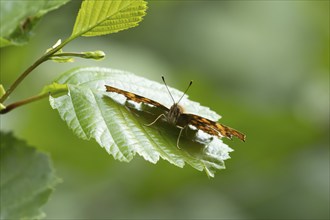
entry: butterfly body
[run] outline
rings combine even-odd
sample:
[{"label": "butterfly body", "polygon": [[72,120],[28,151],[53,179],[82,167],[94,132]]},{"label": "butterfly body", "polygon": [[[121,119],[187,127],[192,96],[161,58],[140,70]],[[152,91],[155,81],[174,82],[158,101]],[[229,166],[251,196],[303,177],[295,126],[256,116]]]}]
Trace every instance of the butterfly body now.
[{"label": "butterfly body", "polygon": [[170,123],[172,125],[178,125],[178,122],[182,113],[183,113],[183,107],[179,105],[176,103],[172,105],[168,112],[165,116],[169,124]]}]

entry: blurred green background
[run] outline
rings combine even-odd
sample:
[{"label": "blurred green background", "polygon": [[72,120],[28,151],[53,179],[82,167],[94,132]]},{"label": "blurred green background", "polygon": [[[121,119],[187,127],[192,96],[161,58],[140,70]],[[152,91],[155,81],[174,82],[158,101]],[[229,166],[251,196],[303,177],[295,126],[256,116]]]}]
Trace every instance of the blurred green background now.
[{"label": "blurred green background", "polygon": [[[44,85],[49,83],[63,72],[77,66],[101,66],[126,70],[156,81],[161,81],[160,76],[164,74],[170,86],[183,90],[191,79],[195,82],[189,93],[190,98],[214,110],[224,117],[220,121],[247,134],[247,143],[236,141],[224,141],[235,150],[231,155],[232,159],[226,161],[226,170],[218,171],[214,179],[208,179],[205,174],[187,166],[182,170],[162,160],[154,166],[137,156],[130,164],[116,161],[94,142],[80,140],[69,130],[56,111],[52,110],[47,100],[37,102],[1,116],[1,130],[13,130],[15,135],[51,155],[58,175],[63,179],[44,208],[48,218],[56,219],[83,218],[176,218],[271,219],[329,219],[329,1],[150,1],[146,17],[139,27],[104,37],[79,38],[65,47],[65,51],[87,51],[100,49],[106,52],[107,58],[100,62],[79,59],[69,64],[45,63],[29,76],[13,94],[10,101],[18,100],[38,93]],[[7,88],[19,74],[60,38],[64,39],[70,35],[81,1],[72,1],[63,7],[47,15],[38,26],[35,35],[27,46],[1,48],[1,81]]]}]

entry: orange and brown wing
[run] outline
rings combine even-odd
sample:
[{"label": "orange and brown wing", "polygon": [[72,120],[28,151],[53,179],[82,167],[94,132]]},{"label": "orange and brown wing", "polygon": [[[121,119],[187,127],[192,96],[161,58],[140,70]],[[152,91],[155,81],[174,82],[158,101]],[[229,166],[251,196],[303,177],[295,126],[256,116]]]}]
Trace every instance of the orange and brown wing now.
[{"label": "orange and brown wing", "polygon": [[152,105],[156,107],[158,107],[166,111],[170,110],[165,106],[157,102],[139,95],[123,90],[107,85],[105,85],[107,93],[108,92],[113,92],[124,95],[128,100],[131,100],[137,103],[146,103]]},{"label": "orange and brown wing", "polygon": [[214,135],[219,137],[223,136],[232,139],[232,135],[238,138],[243,141],[245,141],[246,136],[242,133],[236,130],[219,123],[215,122],[203,117],[197,115],[184,113],[180,115],[179,123],[182,127],[189,124],[194,126],[198,129],[202,130],[207,133],[211,135]]}]

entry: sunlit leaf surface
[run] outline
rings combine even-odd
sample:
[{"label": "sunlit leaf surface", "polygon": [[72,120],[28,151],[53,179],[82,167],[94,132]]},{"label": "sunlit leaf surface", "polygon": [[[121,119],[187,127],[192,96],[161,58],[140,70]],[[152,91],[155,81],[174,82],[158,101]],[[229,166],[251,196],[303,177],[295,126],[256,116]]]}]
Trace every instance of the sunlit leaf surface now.
[{"label": "sunlit leaf surface", "polygon": [[113,33],[133,27],[137,26],[142,19],[145,14],[146,8],[147,10],[146,2],[142,0],[85,0],[82,4],[77,17],[74,27],[73,31],[72,36],[98,36]]},{"label": "sunlit leaf surface", "polygon": [[[183,167],[186,162],[198,170],[205,170],[209,176],[214,176],[215,169],[224,169],[224,160],[229,158],[230,148],[219,139],[208,136],[191,128],[184,131],[180,141],[180,149],[175,145],[180,130],[164,121],[160,121],[151,126],[144,126],[156,118],[161,112],[156,108],[146,105],[140,105],[128,100],[122,95],[105,91],[105,85],[109,85],[144,96],[169,107],[173,104],[168,92],[163,84],[157,83],[124,71],[102,68],[81,68],[64,73],[56,82],[60,84],[67,84],[70,94],[55,98],[50,96],[50,102],[53,108],[58,110],[61,117],[79,138],[88,140],[93,138],[115,158],[121,161],[129,162],[137,154],[141,156],[146,160],[156,164],[160,157],[179,167]],[[203,116],[216,121],[221,117],[216,113],[196,102],[191,101],[185,96],[180,103],[184,107],[185,111]],[[182,95],[182,91],[170,88],[171,93],[176,101]]]}]

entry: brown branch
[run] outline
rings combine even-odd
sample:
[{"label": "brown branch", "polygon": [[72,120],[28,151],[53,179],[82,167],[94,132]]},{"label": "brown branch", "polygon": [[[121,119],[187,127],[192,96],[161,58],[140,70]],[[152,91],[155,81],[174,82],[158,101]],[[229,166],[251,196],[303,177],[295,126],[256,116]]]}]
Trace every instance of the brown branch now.
[{"label": "brown branch", "polygon": [[0,114],[4,114],[9,112],[14,109],[20,106],[31,103],[32,102],[36,101],[49,96],[48,92],[47,94],[46,92],[45,94],[34,96],[27,99],[22,100],[11,104],[5,107],[7,108],[0,110]]}]

